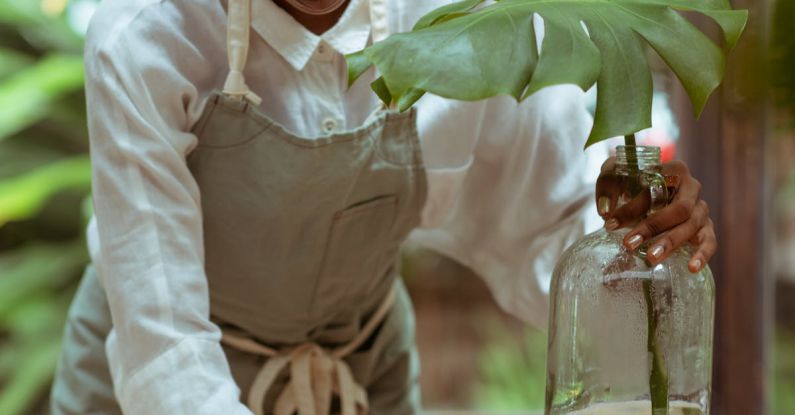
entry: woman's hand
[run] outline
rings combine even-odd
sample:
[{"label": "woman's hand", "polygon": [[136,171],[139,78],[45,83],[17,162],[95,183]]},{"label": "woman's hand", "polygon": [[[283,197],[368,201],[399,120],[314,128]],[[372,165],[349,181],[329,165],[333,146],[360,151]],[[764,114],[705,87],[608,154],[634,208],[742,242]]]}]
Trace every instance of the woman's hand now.
[{"label": "woman's hand", "polygon": [[[687,166],[681,160],[663,164],[663,175],[678,181],[678,189],[669,205],[650,215],[638,223],[624,238],[626,248],[633,251],[646,241],[650,241],[647,252],[647,257],[652,264],[660,263],[678,248],[689,242],[696,248],[688,264],[690,272],[698,272],[704,267],[717,250],[717,242],[713,223],[709,216],[708,204],[700,198],[701,184],[691,175]],[[614,173],[615,158],[611,157],[602,165],[602,172],[596,186],[597,207],[600,215],[606,221],[605,226],[608,230],[613,230],[631,225],[641,219],[651,206],[649,192],[645,192],[617,208],[619,198],[625,191],[625,182]]]}]

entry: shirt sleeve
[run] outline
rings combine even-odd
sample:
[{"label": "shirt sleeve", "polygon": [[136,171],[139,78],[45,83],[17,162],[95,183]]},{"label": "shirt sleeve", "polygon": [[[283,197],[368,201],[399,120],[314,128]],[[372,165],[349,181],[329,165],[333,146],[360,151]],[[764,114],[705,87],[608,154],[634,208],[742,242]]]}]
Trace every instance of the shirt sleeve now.
[{"label": "shirt sleeve", "polygon": [[[583,148],[593,121],[585,106],[583,92],[574,86],[557,86],[542,90],[520,104],[507,96],[488,100],[478,110],[470,109],[465,127],[476,131],[477,141],[463,143],[464,147],[472,146],[472,159],[462,164],[463,156],[458,156],[460,168],[428,169],[429,195],[423,217],[423,227],[412,234],[413,241],[442,253],[467,266],[484,279],[502,308],[526,322],[542,328],[547,324],[548,294],[552,270],[562,251],[583,235],[602,225],[593,203],[594,186],[600,166],[607,154],[605,146],[597,145],[584,152]],[[453,135],[444,144],[461,152],[459,136]],[[438,148],[430,153],[432,160],[444,152]]]},{"label": "shirt sleeve", "polygon": [[233,379],[220,343],[220,329],[209,320],[209,296],[203,262],[202,222],[198,187],[186,165],[186,156],[198,139],[189,132],[188,107],[199,101],[196,88],[171,62],[181,58],[168,45],[178,45],[181,39],[152,29],[124,32],[107,15],[104,22],[92,23],[86,46],[86,83],[93,175],[94,207],[99,238],[98,273],[108,297],[114,327],[106,344],[116,397],[125,414],[251,414],[239,401],[239,390]]}]

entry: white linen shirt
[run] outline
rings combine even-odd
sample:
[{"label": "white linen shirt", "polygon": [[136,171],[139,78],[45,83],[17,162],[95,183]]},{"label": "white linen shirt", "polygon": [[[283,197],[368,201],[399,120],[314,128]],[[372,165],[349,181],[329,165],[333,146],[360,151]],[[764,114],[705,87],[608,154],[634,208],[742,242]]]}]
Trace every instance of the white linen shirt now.
[{"label": "white linen shirt", "polygon": [[[95,215],[88,229],[89,250],[109,300],[114,328],[106,344],[117,399],[126,414],[246,414],[220,345],[220,331],[209,319],[209,299],[205,273],[199,189],[186,164],[186,156],[197,146],[197,137],[190,133],[211,91],[222,87],[227,73],[225,0],[104,0],[90,23],[85,51]],[[570,85],[545,89],[520,105],[508,97],[466,104],[427,95],[418,104],[418,129],[428,170],[429,196],[423,215],[423,229],[414,232],[415,240],[438,250],[470,267],[485,279],[501,305],[526,321],[543,327],[546,322],[546,294],[552,267],[561,250],[595,224],[587,225],[592,188],[604,151],[589,155],[581,151],[591,124],[580,90]],[[312,138],[360,126],[379,104],[369,85],[375,76],[372,70],[348,90],[344,55],[365,48],[370,38],[369,3],[365,0],[352,0],[338,24],[320,37],[311,33],[269,0],[253,0],[251,48],[245,74],[249,87],[264,99],[260,110],[295,133]],[[388,0],[390,31],[408,31],[421,15],[447,0]]]}]

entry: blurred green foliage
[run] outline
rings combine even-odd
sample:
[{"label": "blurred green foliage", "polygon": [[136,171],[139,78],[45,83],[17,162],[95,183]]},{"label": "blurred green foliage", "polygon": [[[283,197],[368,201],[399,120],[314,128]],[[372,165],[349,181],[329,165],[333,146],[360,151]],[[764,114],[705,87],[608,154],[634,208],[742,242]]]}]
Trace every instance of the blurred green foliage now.
[{"label": "blurred green foliage", "polygon": [[778,327],[776,334],[776,346],[774,352],[774,359],[775,363],[774,370],[775,380],[773,392],[773,415],[786,415],[795,414],[795,333],[783,327]]},{"label": "blurred green foliage", "polygon": [[774,5],[772,18],[770,55],[771,65],[771,81],[774,100],[778,105],[795,111],[795,34],[793,34],[792,26],[795,21],[795,0],[777,0]]},{"label": "blurred green foliage", "polygon": [[520,413],[527,410],[543,411],[546,382],[546,362],[547,338],[545,334],[530,328],[518,331],[509,328],[498,319],[494,318],[477,325],[483,329],[482,337],[487,340],[478,362],[480,381],[475,390],[474,403],[477,408],[492,412],[511,412]]},{"label": "blurred green foliage", "polygon": [[0,414],[43,413],[52,375],[60,350],[64,319],[78,279],[88,260],[83,233],[86,215],[82,213],[90,188],[90,170],[83,89],[82,35],[69,24],[69,4],[65,1],[0,0]]},{"label": "blurred green foliage", "polygon": [[[795,0],[775,0],[772,17],[770,54],[771,68],[771,88],[774,102],[777,106],[776,133],[778,139],[792,140],[792,132],[795,128],[795,36],[792,26],[795,21]],[[790,324],[781,321],[776,331],[776,341],[773,358],[774,366],[773,411],[774,415],[786,415],[795,414],[795,335]],[[785,164],[776,167],[788,173],[788,178],[776,192],[777,208],[781,211],[786,211],[785,207],[795,205],[795,166]]]}]

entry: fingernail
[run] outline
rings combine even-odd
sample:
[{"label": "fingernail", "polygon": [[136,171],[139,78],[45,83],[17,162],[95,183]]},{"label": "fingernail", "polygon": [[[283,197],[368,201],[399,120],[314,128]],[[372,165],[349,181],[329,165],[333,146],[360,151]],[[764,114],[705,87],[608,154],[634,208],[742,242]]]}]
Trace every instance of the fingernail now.
[{"label": "fingernail", "polygon": [[608,213],[610,209],[610,198],[603,196],[598,199],[598,211],[600,215],[604,215]]},{"label": "fingernail", "polygon": [[631,249],[631,250],[635,250],[642,243],[643,239],[644,238],[640,235],[634,235],[628,239],[627,243]]},{"label": "fingernail", "polygon": [[702,266],[702,262],[700,259],[696,259],[692,261],[691,260],[690,266],[691,264],[691,269],[695,269],[696,271],[694,272],[697,272],[701,270]]},{"label": "fingernail", "polygon": [[651,249],[650,253],[652,257],[659,258],[664,252],[665,248],[661,245],[656,245]]},{"label": "fingernail", "polygon": [[605,222],[605,228],[610,231],[612,231],[618,228],[619,224],[618,220],[614,219],[611,219]]}]

